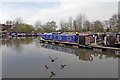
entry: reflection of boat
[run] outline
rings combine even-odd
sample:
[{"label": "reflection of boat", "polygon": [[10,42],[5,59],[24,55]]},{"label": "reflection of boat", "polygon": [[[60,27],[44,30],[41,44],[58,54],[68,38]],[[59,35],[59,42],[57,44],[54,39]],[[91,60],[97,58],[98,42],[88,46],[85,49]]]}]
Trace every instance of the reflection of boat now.
[{"label": "reflection of boat", "polygon": [[[41,43],[41,45],[45,45],[48,46],[46,48],[58,51],[64,52],[78,56],[80,60],[91,61],[92,61],[94,56],[97,56],[101,59],[103,56],[104,55],[107,57],[105,58],[110,57],[119,58],[120,56],[120,52],[118,51],[109,51],[111,52],[107,51],[104,52],[100,51],[96,51],[95,49],[95,51],[83,49],[78,49],[70,47],[69,48],[67,47],[63,47],[59,45],[55,44],[49,44],[51,43],[45,44],[46,43]],[[100,55],[101,56],[98,55],[99,53]],[[45,46],[41,46],[43,47]],[[119,54],[119,55],[118,56],[118,54]]]},{"label": "reflection of boat", "polygon": [[[48,44],[46,44],[48,49],[50,49],[64,52],[68,53],[73,54],[79,57],[80,60],[91,61],[93,60],[93,57],[90,55],[92,54],[84,51],[83,50],[82,53],[80,49],[70,48],[62,47],[58,45]],[[80,51],[79,52],[79,50],[80,50]]]},{"label": "reflection of boat", "polygon": [[70,48],[62,47],[58,45],[46,44],[48,49],[51,49],[59,51],[65,52],[73,54],[77,54],[76,53],[77,50]]},{"label": "reflection of boat", "polygon": [[87,61],[93,61],[93,56],[92,58],[91,54],[92,53],[86,52],[82,54],[78,54],[80,60],[81,59]]}]

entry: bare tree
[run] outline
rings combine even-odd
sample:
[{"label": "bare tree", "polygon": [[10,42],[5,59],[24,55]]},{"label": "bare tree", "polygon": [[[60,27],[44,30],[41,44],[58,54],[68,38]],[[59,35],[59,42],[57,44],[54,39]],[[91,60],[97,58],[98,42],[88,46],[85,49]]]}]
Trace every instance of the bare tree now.
[{"label": "bare tree", "polygon": [[9,21],[6,21],[6,25],[9,25]]},{"label": "bare tree", "polygon": [[76,18],[76,20],[75,18],[77,25],[79,33],[80,32],[82,32],[83,25],[86,20],[85,15],[83,15],[79,14]]},{"label": "bare tree", "polygon": [[41,26],[44,33],[45,32],[55,32],[57,27],[56,23],[57,22],[53,21],[48,22],[50,21],[47,22],[43,25]]},{"label": "bare tree", "polygon": [[[117,21],[118,25],[117,24],[118,27],[118,32],[120,32],[120,12],[119,10],[118,17],[118,23]],[[120,1],[119,4],[120,6]]]},{"label": "bare tree", "polygon": [[74,28],[74,32],[77,32],[78,30],[77,23],[74,19],[73,24]]},{"label": "bare tree", "polygon": [[60,21],[61,32],[68,31],[68,24],[63,20]]},{"label": "bare tree", "polygon": [[73,26],[72,23],[73,25],[73,21],[72,17],[69,17],[68,20],[68,25],[69,31],[72,31],[73,30]]},{"label": "bare tree", "polygon": [[41,28],[41,20],[40,22],[39,20],[35,22],[34,25],[35,29],[40,28]]},{"label": "bare tree", "polygon": [[41,21],[37,20],[34,24],[35,32],[42,32],[43,26],[42,28]]},{"label": "bare tree", "polygon": [[111,31],[110,28],[110,23],[107,19],[106,21],[103,21],[104,30],[107,30],[104,32],[110,32]]},{"label": "bare tree", "polygon": [[64,21],[62,19],[60,22],[60,29],[63,29],[64,27]]},{"label": "bare tree", "polygon": [[90,31],[90,25],[91,27],[89,20],[85,20],[87,21],[84,21],[83,26],[83,30],[87,31],[86,32]]},{"label": "bare tree", "polygon": [[13,31],[19,31],[20,27],[24,26],[23,25],[23,19],[21,18],[16,18],[13,20],[13,24],[14,28],[13,26]]},{"label": "bare tree", "polygon": [[77,26],[76,26],[79,32],[83,31],[82,30],[82,15],[81,14],[77,16],[76,21]]},{"label": "bare tree", "polygon": [[12,25],[13,22],[10,20],[11,21],[7,20],[6,23],[6,25]]},{"label": "bare tree", "polygon": [[51,29],[52,33],[54,31],[56,31],[57,26],[55,21],[51,21],[50,24],[50,26],[52,30]]},{"label": "bare tree", "polygon": [[13,23],[12,19],[11,21],[10,19],[9,24],[12,25]]},{"label": "bare tree", "polygon": [[110,25],[110,29],[114,32],[119,32],[120,30],[119,31],[120,28],[119,23],[120,25],[119,21],[120,23],[118,16],[119,15],[114,14],[116,15],[114,15],[109,19]]},{"label": "bare tree", "polygon": [[23,19],[19,17],[14,19],[14,24],[23,24]]},{"label": "bare tree", "polygon": [[92,27],[92,31],[95,32],[103,32],[103,27],[102,23],[98,20],[94,22],[93,21]]}]

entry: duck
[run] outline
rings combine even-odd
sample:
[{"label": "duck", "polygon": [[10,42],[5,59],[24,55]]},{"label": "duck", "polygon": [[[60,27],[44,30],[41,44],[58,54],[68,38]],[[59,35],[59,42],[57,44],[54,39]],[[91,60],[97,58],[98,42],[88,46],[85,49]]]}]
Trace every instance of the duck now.
[{"label": "duck", "polygon": [[48,65],[44,65],[47,70],[49,68]]},{"label": "duck", "polygon": [[55,62],[57,60],[55,59],[59,59],[57,58],[54,59],[49,56],[49,57],[51,60],[51,62]]},{"label": "duck", "polygon": [[62,69],[66,66],[68,66],[66,64],[62,64],[60,69]]},{"label": "duck", "polygon": [[49,78],[55,77],[56,73],[52,71],[51,72]]}]

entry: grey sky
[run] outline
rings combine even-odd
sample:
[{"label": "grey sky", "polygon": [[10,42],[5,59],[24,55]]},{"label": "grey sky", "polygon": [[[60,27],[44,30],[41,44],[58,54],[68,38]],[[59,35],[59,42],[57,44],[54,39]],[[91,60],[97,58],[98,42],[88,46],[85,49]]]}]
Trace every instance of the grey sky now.
[{"label": "grey sky", "polygon": [[[59,23],[61,19],[63,19],[67,20],[68,17],[73,17],[73,19],[79,14],[83,14],[91,21],[97,20],[101,20],[103,21],[109,19],[113,14],[117,14],[118,12],[118,0],[106,0],[102,1],[94,0],[90,1],[72,0],[50,0],[47,2],[39,1],[39,2],[36,0],[33,2],[32,2],[25,0],[23,0],[27,2],[20,1],[22,2],[6,2],[8,3],[4,2],[6,1],[2,2],[4,0],[0,0],[1,1],[0,4],[0,22],[3,23],[7,20],[12,20],[16,18],[16,17],[20,17],[24,19],[24,22],[31,24],[34,24],[35,21],[39,20],[44,23],[44,22],[52,20],[55,20],[59,27]],[[10,1],[15,1],[13,0],[12,0]]]}]

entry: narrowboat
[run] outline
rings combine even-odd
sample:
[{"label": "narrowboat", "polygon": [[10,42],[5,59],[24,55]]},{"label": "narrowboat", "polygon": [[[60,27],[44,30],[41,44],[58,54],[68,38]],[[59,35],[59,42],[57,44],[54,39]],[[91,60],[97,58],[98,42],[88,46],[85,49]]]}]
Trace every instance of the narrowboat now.
[{"label": "narrowboat", "polygon": [[89,34],[85,35],[71,34],[57,34],[53,33],[55,34],[49,33],[45,33],[41,35],[42,38],[46,40],[50,40],[54,41],[52,40],[61,42],[65,43],[63,42],[74,43],[75,43],[83,45],[88,45],[92,43],[96,43],[96,39],[97,39],[94,34],[91,34],[87,35]]},{"label": "narrowboat", "polygon": [[116,38],[115,34],[111,33],[105,33],[107,34],[103,34],[103,44],[104,46],[115,47],[115,44]]},{"label": "narrowboat", "polygon": [[77,43],[78,38],[79,37],[74,34],[70,35],[71,34],[58,34],[52,33],[54,34],[50,33],[46,33],[40,36],[42,37],[42,38],[46,40],[51,40],[64,42],[68,42]]},{"label": "narrowboat", "polygon": [[79,35],[78,37],[79,41],[78,39],[78,44],[83,45],[90,45],[94,43],[94,45],[97,45],[97,34],[82,34],[84,35]]},{"label": "narrowboat", "polygon": [[84,46],[88,47],[86,46],[98,46],[96,45],[100,46],[113,47],[115,47],[116,45],[120,45],[120,34],[116,34],[115,36],[115,34],[111,34],[110,32],[110,34],[106,33],[107,34],[103,33],[105,34],[101,33],[103,34],[64,34],[50,33],[43,33],[45,34],[41,34],[41,36],[44,40],[48,40],[53,41],[59,43],[63,43],[64,44],[65,43],[75,45],[86,47]]},{"label": "narrowboat", "polygon": [[59,34],[55,36],[55,40],[58,41],[66,42],[77,43],[78,37],[77,35],[73,34]]},{"label": "narrowboat", "polygon": [[42,36],[43,39],[48,40],[53,40],[52,37],[52,33],[44,33]]}]

